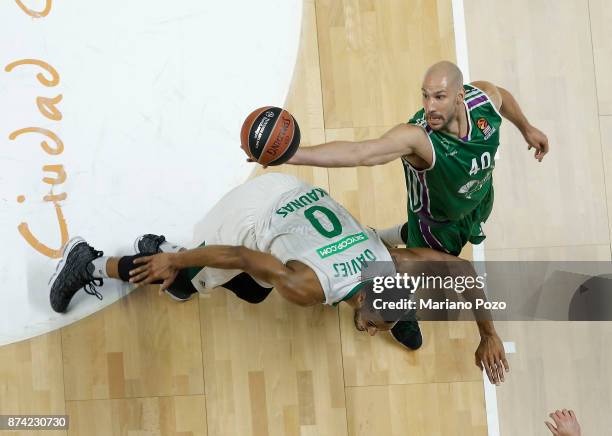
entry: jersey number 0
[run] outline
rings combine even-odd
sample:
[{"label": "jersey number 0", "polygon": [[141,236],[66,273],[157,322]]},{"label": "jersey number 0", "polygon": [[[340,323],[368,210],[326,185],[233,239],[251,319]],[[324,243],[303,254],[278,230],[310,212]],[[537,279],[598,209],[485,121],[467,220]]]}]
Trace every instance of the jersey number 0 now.
[{"label": "jersey number 0", "polygon": [[[313,226],[319,233],[325,237],[330,238],[336,237],[342,233],[342,226],[339,219],[333,211],[325,207],[321,206],[313,206],[305,210],[304,215]],[[332,226],[331,230],[327,230],[322,224],[319,219],[319,218],[314,215],[317,211],[325,215],[331,224]]]}]

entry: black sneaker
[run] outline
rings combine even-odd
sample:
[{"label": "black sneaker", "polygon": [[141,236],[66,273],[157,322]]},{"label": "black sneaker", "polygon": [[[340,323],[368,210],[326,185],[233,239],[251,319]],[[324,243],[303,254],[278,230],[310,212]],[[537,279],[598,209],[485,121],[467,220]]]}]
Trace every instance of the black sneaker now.
[{"label": "black sneaker", "polygon": [[[166,241],[164,235],[146,234],[138,237],[134,243],[134,249],[137,254],[153,255],[163,252],[160,248],[161,244]],[[191,290],[184,290],[189,287],[189,284],[181,284],[176,282],[180,279],[178,277],[165,292],[173,299],[180,302],[184,302],[189,300],[198,292]]]},{"label": "black sneaker", "polygon": [[182,286],[180,288],[173,283],[165,292],[168,296],[174,300],[179,302],[183,302],[191,300],[193,296],[197,294],[197,291],[191,290],[185,290]]},{"label": "black sneaker", "polygon": [[412,350],[416,350],[420,348],[422,344],[422,336],[417,319],[415,318],[407,320],[399,320],[391,330],[391,334],[394,339],[404,346]]},{"label": "black sneaker", "polygon": [[149,234],[145,234],[140,236],[135,240],[134,245],[134,251],[138,254],[153,255],[161,252],[160,247],[163,242],[165,242],[165,237],[162,235]]},{"label": "black sneaker", "polygon": [[90,263],[95,259],[103,256],[103,252],[96,250],[88,244],[83,238],[75,237],[69,241],[64,247],[62,253],[62,258],[49,282],[50,286],[50,303],[53,310],[59,313],[65,312],[73,296],[82,288],[87,294],[93,295],[102,300],[102,295],[97,291],[96,286],[102,286],[104,281],[100,278],[94,278],[92,274],[94,270],[93,265]]}]

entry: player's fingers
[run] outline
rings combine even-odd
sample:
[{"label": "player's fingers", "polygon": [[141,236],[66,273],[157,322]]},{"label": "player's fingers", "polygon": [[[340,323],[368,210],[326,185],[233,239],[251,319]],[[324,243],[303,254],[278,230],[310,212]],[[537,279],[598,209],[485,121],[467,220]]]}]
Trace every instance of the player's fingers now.
[{"label": "player's fingers", "polygon": [[144,271],[140,273],[132,277],[131,277],[129,281],[132,283],[139,283],[148,277],[149,275],[148,271]]},{"label": "player's fingers", "polygon": [[502,362],[506,372],[509,372],[510,370],[509,364],[505,355],[504,353],[504,356],[502,358]]},{"label": "player's fingers", "polygon": [[489,362],[485,362],[485,370],[489,379],[489,380],[492,384],[496,384],[496,382],[495,377],[493,373],[493,369]]},{"label": "player's fingers", "polygon": [[132,277],[129,280],[129,282],[134,284],[138,284],[148,276],[146,275],[141,275],[143,274]]},{"label": "player's fingers", "polygon": [[146,285],[151,284],[157,280],[158,280],[157,278],[151,275],[148,275],[141,283],[142,285]]},{"label": "player's fingers", "polygon": [[559,419],[555,413],[554,412],[549,414],[549,417],[553,419],[554,423],[558,426],[560,423],[559,424]]},{"label": "player's fingers", "polygon": [[160,292],[167,290],[172,283],[173,282],[173,278],[171,277],[163,281],[162,285],[160,287]]},{"label": "player's fingers", "polygon": [[139,264],[146,263],[151,259],[151,256],[143,256],[145,257],[140,257],[133,260],[134,265],[135,264]]},{"label": "player's fingers", "polygon": [[142,267],[135,268],[129,271],[129,274],[130,276],[138,274],[141,272],[146,270],[147,268],[146,264],[145,266],[140,266]]},{"label": "player's fingers", "polygon": [[476,354],[475,358],[475,362],[476,366],[478,366],[482,372],[483,368],[482,362],[478,356]]},{"label": "player's fingers", "polygon": [[498,369],[497,360],[494,355],[490,355],[489,359],[489,365],[491,369],[491,372],[493,376],[495,384],[498,384],[500,381],[498,373]]},{"label": "player's fingers", "polygon": [[559,435],[557,428],[552,424],[547,421],[545,421],[545,424],[549,430],[550,430],[553,435]]},{"label": "player's fingers", "polygon": [[574,411],[570,409],[568,412],[571,417],[574,418],[575,418],[575,413]]},{"label": "player's fingers", "polygon": [[505,381],[504,374],[504,370],[503,365],[501,359],[498,359],[496,363],[497,367],[496,366],[498,379],[500,382],[504,382]]}]

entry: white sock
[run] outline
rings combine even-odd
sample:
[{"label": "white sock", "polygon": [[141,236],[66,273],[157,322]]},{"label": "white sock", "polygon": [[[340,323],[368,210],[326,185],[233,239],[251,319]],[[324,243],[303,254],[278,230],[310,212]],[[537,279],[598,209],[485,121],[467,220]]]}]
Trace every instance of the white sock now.
[{"label": "white sock", "polygon": [[94,267],[92,274],[95,278],[109,278],[106,267],[107,262],[110,257],[105,256],[94,259],[90,264]]},{"label": "white sock", "polygon": [[160,244],[160,250],[165,253],[175,253],[180,251],[185,250],[185,248],[173,243],[166,241],[165,241]]},{"label": "white sock", "polygon": [[404,224],[401,224],[385,229],[374,229],[379,236],[387,245],[395,247],[396,246],[405,244],[401,237],[401,230]]}]

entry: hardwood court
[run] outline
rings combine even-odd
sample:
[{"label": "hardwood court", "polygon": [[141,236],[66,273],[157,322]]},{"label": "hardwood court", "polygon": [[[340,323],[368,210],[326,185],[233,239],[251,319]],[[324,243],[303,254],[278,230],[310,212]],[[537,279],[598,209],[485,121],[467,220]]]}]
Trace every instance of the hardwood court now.
[{"label": "hardwood court", "polygon": [[[608,24],[612,18],[612,4],[602,0],[567,0],[553,5],[544,1],[489,2],[479,0],[465,2],[465,14],[472,79],[486,78],[505,87],[514,94],[534,123],[547,131],[552,149],[542,164],[537,164],[525,150],[525,145],[516,129],[506,128],[502,130],[501,158],[497,163],[495,178],[496,202],[490,222],[487,227],[486,260],[556,260],[611,261],[610,240],[612,176],[612,105],[612,83],[608,73],[612,68],[612,31]],[[609,412],[612,407],[612,381],[604,367],[611,357],[609,343],[612,332],[612,323],[597,322],[560,322],[522,323],[515,322],[498,326],[503,337],[516,342],[517,354],[512,356],[513,373],[504,387],[498,390],[501,435],[516,434],[518,422],[524,434],[547,434],[542,422],[550,411],[560,408],[573,408],[580,419],[584,434],[612,434]],[[486,10],[488,26],[481,25],[479,16]]]},{"label": "hardwood court", "polygon": [[[482,376],[472,361],[478,338],[474,323],[423,323],[424,345],[417,353],[404,352],[386,334],[371,338],[354,330],[349,311],[326,307],[296,308],[273,294],[263,303],[253,307],[220,290],[182,305],[158,296],[154,287],[136,291],[106,309],[59,331],[0,348],[0,412],[5,413],[70,413],[71,431],[48,434],[91,435],[291,435],[487,435]],[[531,161],[518,134],[506,123],[495,177],[497,194],[494,216],[487,228],[487,257],[493,259],[569,257],[610,260],[609,214],[612,159],[611,88],[605,73],[611,69],[610,6],[602,0],[570,0],[552,10],[549,2],[489,2],[465,1],[472,79],[488,79],[513,91],[531,118],[546,130],[554,148],[543,165]],[[375,136],[412,115],[420,105],[420,80],[425,67],[439,59],[455,59],[451,1],[384,0],[370,1],[304,0],[302,39],[293,83],[286,105],[300,123],[304,146],[340,139],[359,139]],[[499,327],[503,339],[516,341],[518,354],[509,357],[512,370],[507,383],[498,390],[502,434],[546,434],[542,422],[550,408],[573,407],[578,411],[586,434],[605,434],[604,414],[609,409],[612,387],[604,369],[611,326],[598,324],[585,327],[517,324]],[[278,168],[324,188],[366,225],[388,226],[405,218],[406,198],[402,167],[397,161],[384,167],[329,170],[301,167]],[[543,214],[551,220],[535,227],[531,216]],[[565,36],[551,29],[575,29]],[[512,23],[529,22],[527,29]],[[561,389],[556,380],[568,380]],[[560,331],[571,346],[559,339]]]}]

